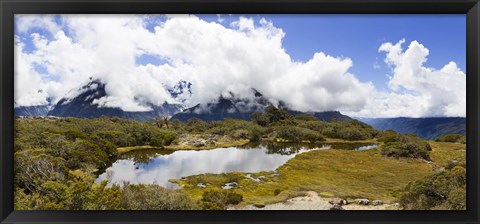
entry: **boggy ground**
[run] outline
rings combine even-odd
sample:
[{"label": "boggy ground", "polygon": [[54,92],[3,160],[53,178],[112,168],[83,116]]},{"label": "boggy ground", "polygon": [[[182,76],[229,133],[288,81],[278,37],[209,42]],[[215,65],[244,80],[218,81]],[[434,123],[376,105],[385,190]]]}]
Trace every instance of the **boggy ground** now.
[{"label": "boggy ground", "polygon": [[420,159],[386,157],[381,155],[380,150],[374,149],[362,151],[340,150],[317,150],[299,154],[273,172],[245,173],[238,172],[221,174],[203,174],[170,181],[177,183],[195,200],[200,200],[204,191],[211,189],[220,189],[229,183],[233,190],[243,195],[243,202],[229,209],[296,209],[323,209],[332,207],[324,203],[330,199],[336,197],[351,201],[361,198],[372,200],[379,200],[385,203],[381,206],[369,206],[347,205],[342,207],[346,209],[400,209],[396,206],[392,206],[398,201],[398,192],[410,182],[420,179],[431,174],[440,167],[444,166],[450,161],[465,162],[465,144],[428,142],[432,145],[431,162]]}]

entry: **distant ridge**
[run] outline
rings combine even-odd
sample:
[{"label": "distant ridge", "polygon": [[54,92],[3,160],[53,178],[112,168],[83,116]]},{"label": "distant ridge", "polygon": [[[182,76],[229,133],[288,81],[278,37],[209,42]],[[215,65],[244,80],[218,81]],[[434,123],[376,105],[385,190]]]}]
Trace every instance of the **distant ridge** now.
[{"label": "distant ridge", "polygon": [[15,116],[47,116],[49,109],[49,105],[41,105],[37,106],[23,106],[15,107],[14,110]]},{"label": "distant ridge", "polygon": [[[237,97],[234,93],[230,93],[230,96],[226,97],[222,96],[218,97],[217,101],[205,104],[199,104],[174,115],[171,119],[178,119],[182,121],[186,121],[191,118],[197,118],[206,121],[220,121],[229,118],[248,120],[252,120],[252,112],[264,112],[266,107],[273,104],[258,91],[252,87],[252,99],[242,99]],[[287,111],[294,116],[300,114],[311,114],[320,120],[329,122],[334,121],[349,121],[353,119],[337,111],[313,112],[304,113],[299,111],[292,110],[284,103],[280,101],[278,107]]]},{"label": "distant ridge", "polygon": [[[191,118],[197,118],[206,121],[219,121],[229,118],[247,120],[252,120],[252,112],[264,112],[266,107],[274,104],[261,93],[255,89],[251,88],[250,96],[243,98],[229,91],[225,96],[220,96],[214,101],[204,104],[198,104],[192,107],[182,110],[184,108],[185,97],[192,96],[191,88],[192,84],[186,81],[181,81],[173,87],[161,86],[168,91],[173,98],[177,98],[180,104],[170,104],[165,102],[161,105],[146,104],[153,110],[136,112],[124,111],[120,108],[108,107],[102,107],[92,102],[107,96],[104,83],[97,79],[91,79],[88,83],[72,91],[61,99],[55,104],[51,105],[35,106],[21,106],[15,107],[15,116],[46,116],[67,117],[90,118],[97,118],[102,116],[113,117],[117,117],[142,121],[150,121],[160,118],[165,118],[178,119],[182,121],[186,121]],[[293,110],[281,100],[278,104],[278,108],[288,111],[291,115],[307,114],[311,114],[320,120],[329,122],[334,121],[349,121],[353,119],[336,111],[314,112],[302,112]]]},{"label": "distant ridge", "polygon": [[466,118],[462,117],[443,117],[421,118],[415,118],[399,117],[397,118],[356,118],[359,120],[372,126],[377,129],[382,130],[386,130],[390,129],[402,134],[415,134],[420,137],[425,139],[432,140],[444,135],[451,134],[457,134],[466,135]]}]

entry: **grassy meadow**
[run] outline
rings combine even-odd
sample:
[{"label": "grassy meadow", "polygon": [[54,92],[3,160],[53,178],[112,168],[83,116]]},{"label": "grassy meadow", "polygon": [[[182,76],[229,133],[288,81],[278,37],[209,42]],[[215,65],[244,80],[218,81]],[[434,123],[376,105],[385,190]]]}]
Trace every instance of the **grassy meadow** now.
[{"label": "grassy meadow", "polygon": [[[192,118],[188,122],[160,120],[155,122],[142,122],[106,117],[91,119],[65,118],[16,118],[15,128],[15,210],[50,210],[54,209],[69,210],[136,210],[223,209],[253,205],[260,207],[304,195],[308,191],[315,191],[322,197],[352,200],[362,198],[382,201],[389,204],[398,203],[401,209],[465,209],[465,169],[466,147],[464,139],[448,136],[436,141],[427,141],[412,135],[403,135],[390,131],[379,131],[359,121],[347,121],[325,122],[308,115],[293,116],[282,110],[273,107],[262,113],[257,113],[252,121],[229,119],[222,121],[207,122]],[[136,162],[147,162],[152,155],[173,153],[178,150],[205,150],[245,145],[254,142],[286,142],[294,144],[335,143],[362,143],[377,144],[377,148],[359,151],[353,150],[314,150],[298,154],[275,170],[252,173],[235,172],[218,174],[202,174],[169,180],[179,185],[180,189],[168,189],[152,184],[113,184],[106,181],[95,183],[100,170],[105,170],[116,160],[132,153],[138,154]],[[229,183],[236,183],[230,190],[221,188]]]}]

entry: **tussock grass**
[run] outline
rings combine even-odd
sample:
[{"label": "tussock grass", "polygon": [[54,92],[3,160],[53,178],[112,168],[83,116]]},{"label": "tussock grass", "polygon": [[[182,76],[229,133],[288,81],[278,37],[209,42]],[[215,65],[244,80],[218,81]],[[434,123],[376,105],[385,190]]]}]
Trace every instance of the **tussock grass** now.
[{"label": "tussock grass", "polygon": [[395,198],[394,194],[409,182],[424,177],[432,172],[432,167],[423,161],[412,159],[398,159],[381,156],[378,150],[358,151],[334,150],[322,150],[300,154],[278,169],[280,176],[280,181],[281,185],[297,191],[312,190],[319,193],[328,192],[336,196],[349,199],[359,198],[378,199],[388,202],[392,202]]},{"label": "tussock grass", "polygon": [[447,142],[439,142],[429,141],[429,145],[430,144],[432,148],[432,153],[431,151],[430,156],[433,162],[434,162],[438,165],[443,167],[447,166],[449,162],[453,160],[457,160],[459,162],[466,162],[466,144],[453,143]]},{"label": "tussock grass", "polygon": [[[204,190],[212,188],[219,188],[226,183],[235,181],[239,184],[235,190],[243,194],[243,204],[268,204],[280,202],[301,195],[306,191],[315,191],[323,196],[332,197],[340,197],[348,199],[363,198],[374,200],[378,199],[388,203],[396,201],[395,194],[409,182],[419,179],[433,172],[431,165],[422,160],[414,159],[398,159],[381,156],[378,150],[358,151],[336,150],[318,150],[300,154],[277,169],[277,173],[271,172],[264,172],[252,174],[255,179],[260,176],[264,177],[260,182],[256,182],[246,177],[246,173],[207,174],[192,176],[182,180],[176,180],[193,198],[198,199]],[[207,188],[200,188],[195,185],[199,183],[207,184]]]},{"label": "tussock grass", "polygon": [[123,154],[131,151],[140,150],[154,149],[158,149],[158,147],[148,146],[150,145],[146,145],[142,146],[137,146],[125,147],[121,147],[117,148],[117,154]]}]

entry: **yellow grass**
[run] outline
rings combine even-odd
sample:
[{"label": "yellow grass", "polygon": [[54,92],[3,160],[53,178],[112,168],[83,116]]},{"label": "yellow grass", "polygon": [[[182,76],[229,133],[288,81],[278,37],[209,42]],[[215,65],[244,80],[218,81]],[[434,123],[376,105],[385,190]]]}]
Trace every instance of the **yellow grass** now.
[{"label": "yellow grass", "polygon": [[[261,175],[267,177],[260,182],[255,182],[245,177],[246,173],[214,174],[206,174],[189,177],[185,180],[176,180],[193,198],[200,199],[203,191],[209,188],[219,188],[225,184],[234,181],[238,183],[237,191],[241,192],[244,198],[243,204],[267,204],[279,202],[300,195],[306,191],[315,191],[323,196],[340,197],[348,199],[365,198],[372,200],[382,200],[387,203],[395,201],[395,193],[402,188],[409,182],[423,177],[433,172],[431,165],[420,160],[408,159],[395,159],[381,156],[377,150],[361,151],[335,150],[319,150],[300,154],[277,169],[279,175],[275,176],[273,172],[264,172],[253,175],[257,177]],[[207,188],[197,188],[197,183],[209,184]],[[277,196],[274,192],[277,188],[281,191]]]},{"label": "yellow grass", "polygon": [[137,146],[125,147],[121,147],[117,148],[117,152],[118,154],[122,154],[132,151],[137,150],[154,149],[158,149],[157,147],[153,147],[148,145],[143,145],[145,146]]},{"label": "yellow grass", "polygon": [[436,164],[443,167],[453,160],[457,160],[459,162],[466,162],[466,145],[464,144],[444,142],[436,142],[430,141],[429,144],[430,144],[432,148],[432,153],[431,151],[430,157]]}]

